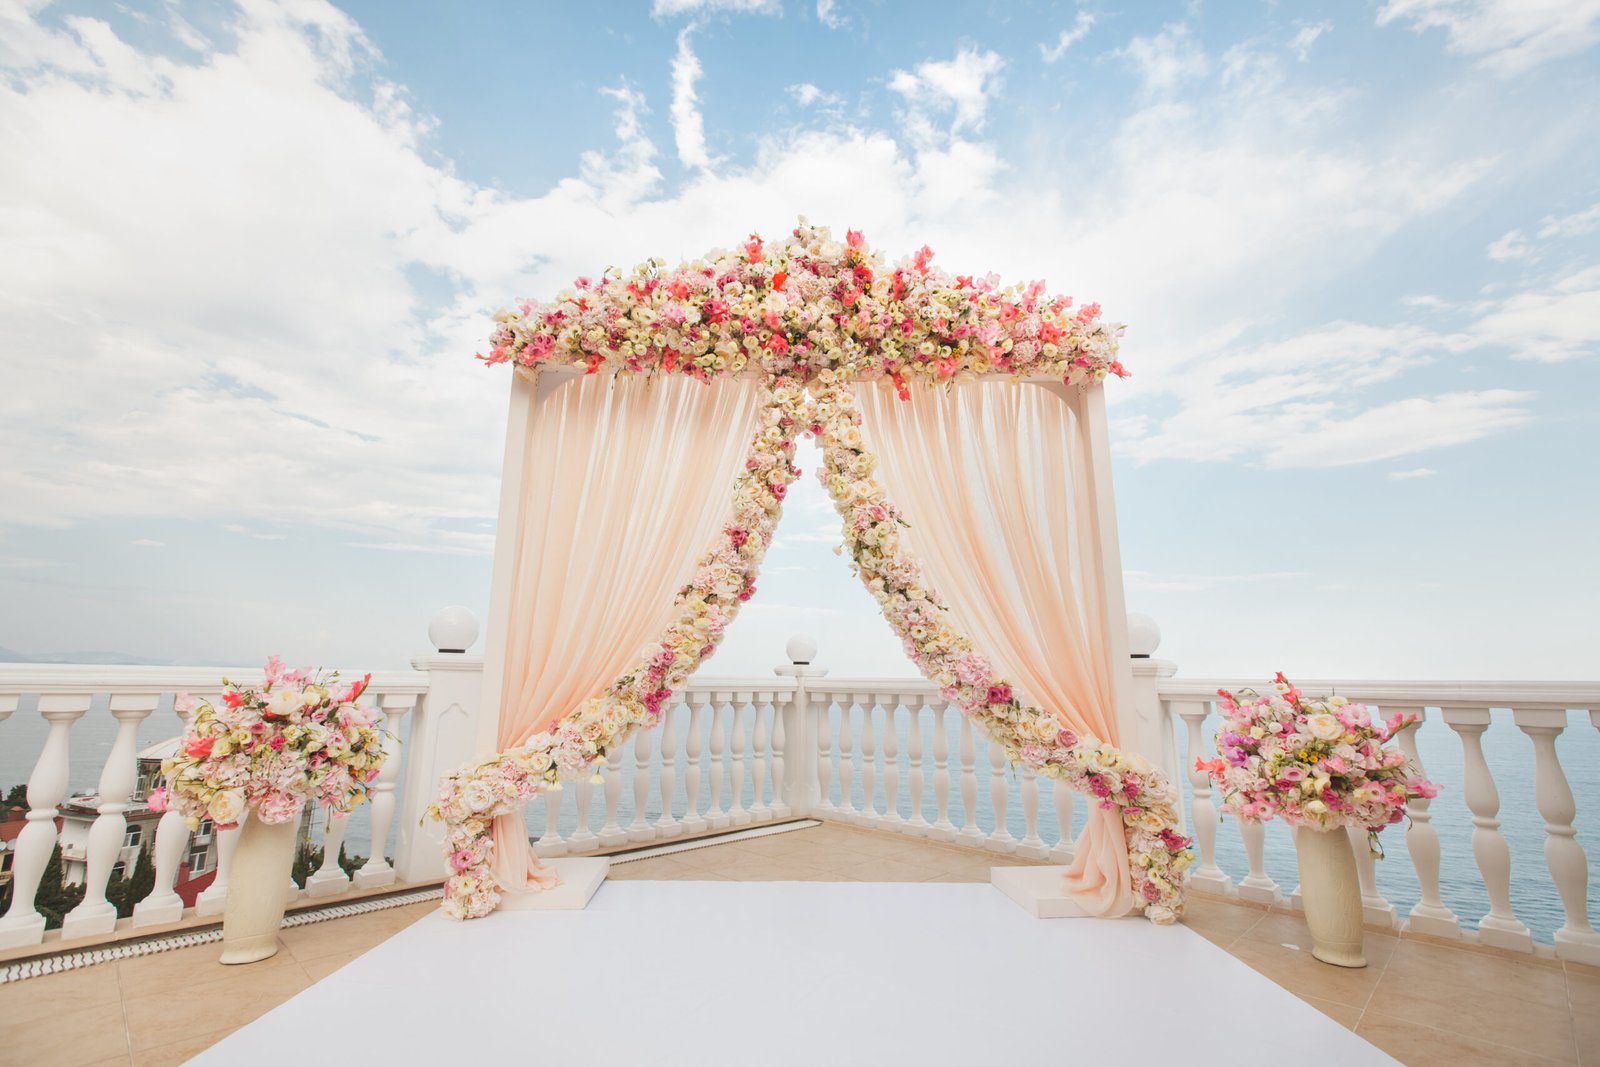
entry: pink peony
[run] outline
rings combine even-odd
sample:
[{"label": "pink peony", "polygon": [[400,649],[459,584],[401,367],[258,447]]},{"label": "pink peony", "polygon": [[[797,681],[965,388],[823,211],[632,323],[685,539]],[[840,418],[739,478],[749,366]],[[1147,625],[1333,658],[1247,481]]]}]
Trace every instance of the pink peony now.
[{"label": "pink peony", "polygon": [[152,791],[147,799],[147,810],[154,812],[165,812],[169,807],[169,795],[164,785]]}]

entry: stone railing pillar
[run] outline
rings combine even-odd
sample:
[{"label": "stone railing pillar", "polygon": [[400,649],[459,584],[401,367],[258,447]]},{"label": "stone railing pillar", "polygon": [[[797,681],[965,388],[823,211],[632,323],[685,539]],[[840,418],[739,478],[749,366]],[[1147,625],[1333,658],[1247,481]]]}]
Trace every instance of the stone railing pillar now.
[{"label": "stone railing pillar", "polygon": [[1169,661],[1152,658],[1160,640],[1160,630],[1154,620],[1142,614],[1129,614],[1127,620],[1133,687],[1133,703],[1143,727],[1140,738],[1123,738],[1124,745],[1133,748],[1151,764],[1161,770],[1176,788],[1184,770],[1179,767],[1174,727],[1158,690],[1161,680],[1176,675],[1177,665]]},{"label": "stone railing pillar", "polygon": [[84,900],[63,918],[62,939],[110,934],[115,930],[118,917],[116,908],[106,896],[111,873],[121,852],[127,831],[125,813],[132,807],[131,798],[137,782],[136,737],[139,724],[155,711],[158,701],[155,695],[111,695],[108,710],[118,723],[116,738],[102,771],[98,786],[98,813],[88,834]]},{"label": "stone railing pillar", "polygon": [[786,644],[786,652],[790,662],[773,668],[775,675],[795,678],[796,685],[792,698],[777,712],[783,716],[784,757],[783,762],[783,800],[792,816],[811,816],[825,805],[820,794],[823,779],[819,778],[819,746],[827,731],[826,724],[819,721],[827,711],[813,712],[807,680],[825,677],[828,669],[814,666],[817,649],[816,641],[805,635],[793,635]]},{"label": "stone railing pillar", "polygon": [[426,808],[435,800],[441,778],[476,756],[482,706],[484,658],[467,652],[478,639],[478,623],[469,610],[456,607],[439,612],[428,629],[437,652],[413,657],[412,668],[429,674],[428,690],[417,706],[409,738],[398,814],[398,835],[394,866],[399,882],[423,882],[444,879],[443,824],[425,819]]},{"label": "stone railing pillar", "polygon": [[11,903],[4,917],[0,917],[0,949],[39,944],[43,939],[46,918],[35,909],[34,900],[42,877],[57,840],[57,807],[67,795],[69,784],[69,738],[72,725],[88,711],[92,699],[87,695],[40,696],[37,710],[48,723],[48,736],[28,781],[28,821],[15,842]]}]

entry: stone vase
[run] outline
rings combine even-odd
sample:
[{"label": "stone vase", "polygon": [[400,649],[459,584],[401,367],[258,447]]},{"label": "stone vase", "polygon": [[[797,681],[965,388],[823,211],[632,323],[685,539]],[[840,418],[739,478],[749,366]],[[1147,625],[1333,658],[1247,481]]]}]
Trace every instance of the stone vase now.
[{"label": "stone vase", "polygon": [[252,815],[244,820],[233,857],[224,909],[222,964],[246,964],[266,959],[276,954],[280,948],[278,936],[287,904],[296,840],[297,820],[267,824]]},{"label": "stone vase", "polygon": [[1366,966],[1363,948],[1363,913],[1355,860],[1347,832],[1343,827],[1327,830],[1301,825],[1294,832],[1301,884],[1300,891],[1306,921],[1313,939],[1313,956],[1323,962],[1340,967],[1357,968]]}]

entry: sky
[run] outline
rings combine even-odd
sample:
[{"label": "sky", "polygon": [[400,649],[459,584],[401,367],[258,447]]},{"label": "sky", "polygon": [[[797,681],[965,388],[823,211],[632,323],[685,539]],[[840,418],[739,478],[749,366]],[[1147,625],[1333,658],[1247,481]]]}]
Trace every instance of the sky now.
[{"label": "sky", "polygon": [[[189,664],[250,664],[276,652],[295,662],[386,670],[427,649],[427,621],[446,604],[486,613],[508,374],[475,364],[495,310],[614,264],[689,258],[809,220],[859,230],[893,258],[929,243],[948,269],[1046,283],[1128,324],[1121,357],[1134,377],[1107,385],[1127,602],[1161,626],[1160,654],[1187,676],[1456,679],[1600,678],[1597,453],[1600,317],[1600,0],[1378,0],[1366,3],[890,3],[861,0],[660,0],[632,5],[281,1],[45,4],[0,0],[0,648]],[[812,633],[833,676],[909,676],[912,669],[841,559],[832,509],[809,477],[793,493],[759,590],[704,674],[768,674],[791,633]]]}]

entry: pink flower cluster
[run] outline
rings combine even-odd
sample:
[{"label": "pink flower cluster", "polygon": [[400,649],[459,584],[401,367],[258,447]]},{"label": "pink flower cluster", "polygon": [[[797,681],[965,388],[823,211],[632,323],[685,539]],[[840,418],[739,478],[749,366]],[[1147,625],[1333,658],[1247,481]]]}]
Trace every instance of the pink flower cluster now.
[{"label": "pink flower cluster", "polygon": [[938,381],[992,374],[1049,376],[1074,383],[1127,374],[1116,356],[1121,327],[1101,322],[1099,304],[1074,305],[1070,297],[1046,295],[1043,282],[1001,288],[995,276],[953,275],[933,266],[929,248],[892,264],[873,252],[859,231],[849,231],[843,243],[803,220],[781,243],[768,244],[755,235],[736,250],[715,250],[702,259],[665,269],[653,260],[628,273],[581,279],[549,303],[526,301],[515,311],[500,311],[484,362],[529,365],[552,362],[599,370],[685,374],[703,380],[756,367],[769,376],[805,379],[830,368],[848,379],[889,376],[904,395],[907,379]]},{"label": "pink flower cluster", "polygon": [[1414,727],[1419,720],[1415,713],[1398,713],[1384,722],[1375,724],[1367,707],[1338,697],[1308,698],[1279,672],[1271,696],[1245,690],[1241,697],[1220,689],[1218,707],[1225,720],[1215,739],[1218,757],[1195,762],[1220,786],[1224,809],[1250,822],[1282,817],[1291,826],[1307,824],[1322,828],[1355,827],[1375,832],[1403,819],[1410,799],[1436,797],[1439,787],[1425,779],[1403,751],[1386,745],[1403,730]]},{"label": "pink flower cluster", "polygon": [[249,810],[266,824],[294,821],[307,802],[320,802],[346,813],[364,800],[386,757],[385,734],[377,725],[377,712],[356,703],[370,682],[370,674],[349,685],[337,685],[337,674],[319,675],[307,670],[287,670],[277,657],[269,658],[260,687],[244,687],[223,678],[225,688],[217,705],[178,694],[178,712],[191,715],[177,755],[162,762],[166,785],[154,791],[147,802],[151,810],[173,808],[185,816],[192,830],[207,816],[222,830],[236,826]]}]

